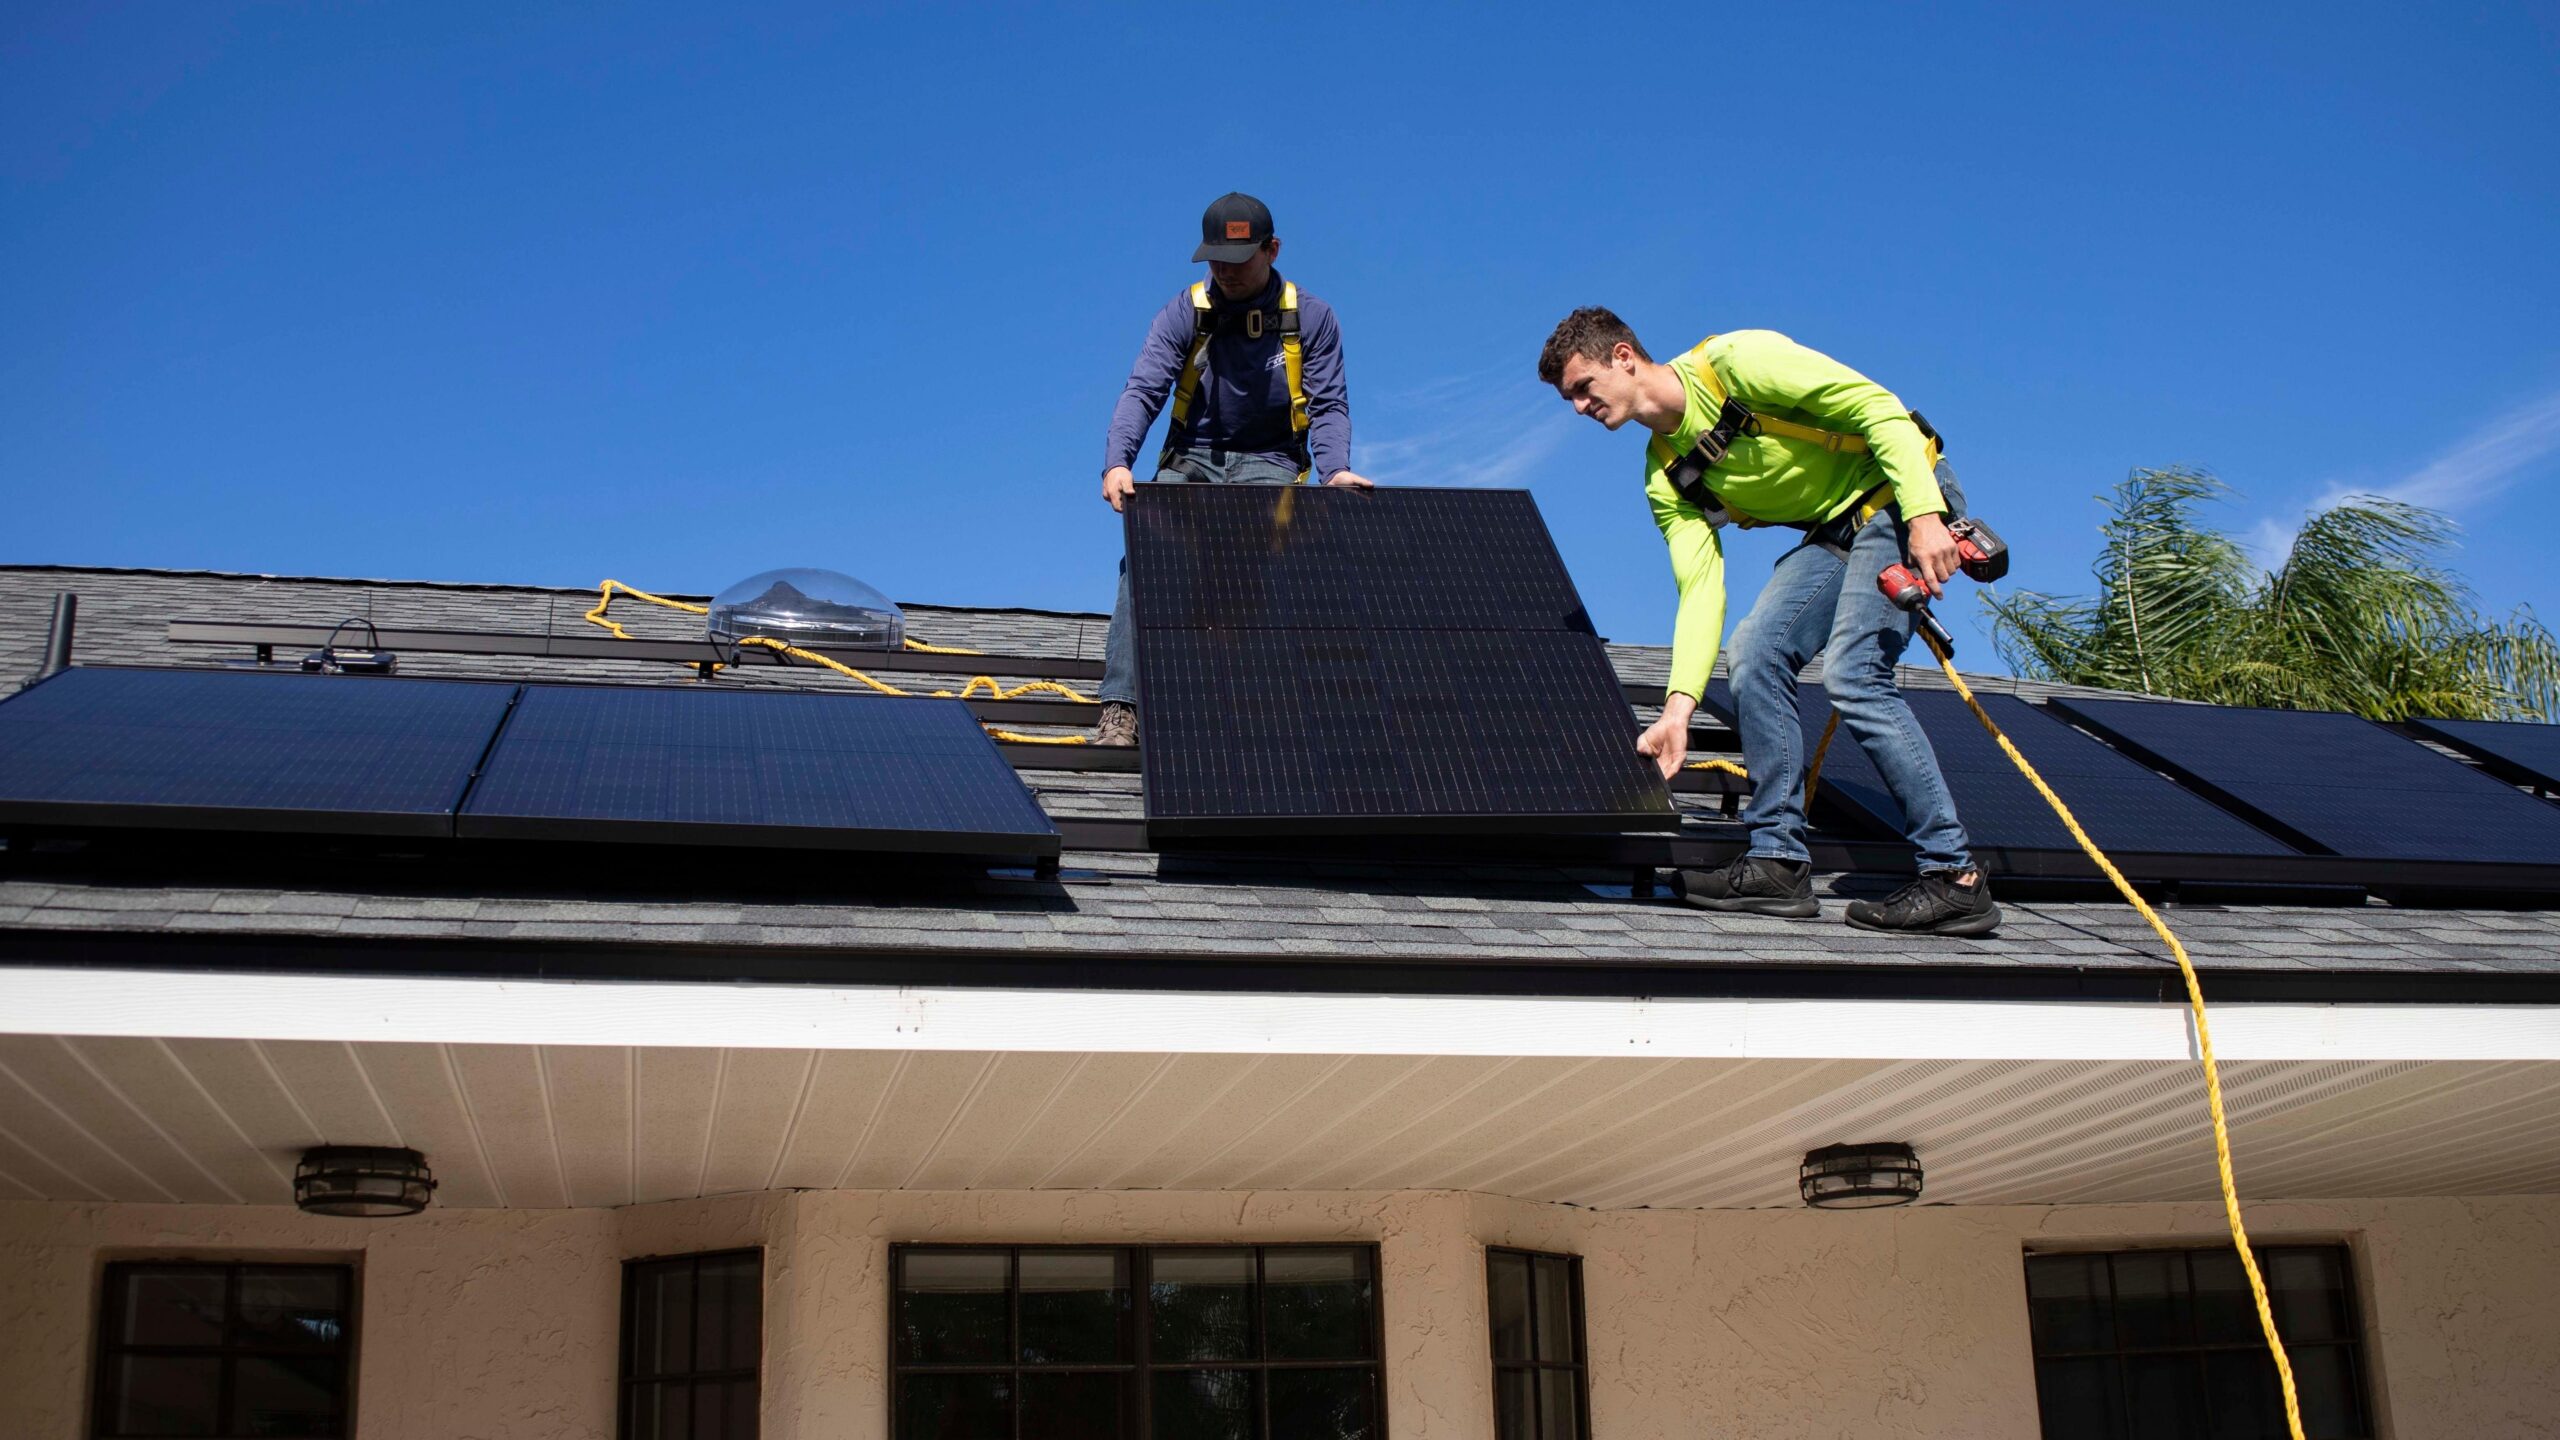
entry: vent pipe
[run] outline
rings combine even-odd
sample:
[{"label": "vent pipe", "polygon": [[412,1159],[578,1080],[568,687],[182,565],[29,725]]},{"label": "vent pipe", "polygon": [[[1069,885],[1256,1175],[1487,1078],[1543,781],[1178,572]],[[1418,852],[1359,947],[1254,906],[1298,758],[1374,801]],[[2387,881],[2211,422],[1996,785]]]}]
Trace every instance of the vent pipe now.
[{"label": "vent pipe", "polygon": [[25,683],[31,685],[51,677],[70,667],[77,608],[77,595],[71,592],[58,592],[55,597],[53,614],[41,666]]}]

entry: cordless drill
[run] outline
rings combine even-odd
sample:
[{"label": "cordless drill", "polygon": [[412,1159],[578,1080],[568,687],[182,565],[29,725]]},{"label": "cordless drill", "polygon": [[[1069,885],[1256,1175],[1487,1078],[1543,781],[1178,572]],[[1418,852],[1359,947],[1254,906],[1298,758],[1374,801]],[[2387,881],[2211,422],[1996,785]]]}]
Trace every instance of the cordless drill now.
[{"label": "cordless drill", "polygon": [[[2008,547],[1986,524],[1970,516],[1947,527],[1958,548],[1960,571],[1978,582],[1994,582],[2007,574],[2009,560]],[[1928,592],[1918,575],[1905,563],[1896,563],[1885,568],[1878,576],[1878,589],[1899,608],[1912,613],[1944,654],[1952,656],[1955,639],[1930,610]]]}]

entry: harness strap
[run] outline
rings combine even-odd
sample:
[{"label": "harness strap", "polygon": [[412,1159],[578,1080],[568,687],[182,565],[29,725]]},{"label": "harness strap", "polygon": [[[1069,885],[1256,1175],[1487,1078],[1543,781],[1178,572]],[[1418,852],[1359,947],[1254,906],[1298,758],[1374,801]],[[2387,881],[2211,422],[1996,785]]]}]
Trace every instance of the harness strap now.
[{"label": "harness strap", "polygon": [[[1869,454],[1872,445],[1863,434],[1828,430],[1779,417],[1754,413],[1732,396],[1709,357],[1699,355],[1699,379],[1719,410],[1717,421],[1699,436],[1688,453],[1676,457],[1666,472],[1676,491],[1704,510],[1724,509],[1737,525],[1747,529],[1765,523],[1732,509],[1706,490],[1704,474],[1725,459],[1736,440],[1751,436],[1769,435],[1815,444],[1832,454]],[[1850,535],[1892,503],[1890,482],[1862,495],[1858,503],[1829,522],[1783,522],[1805,531],[1820,544],[1823,531],[1854,515]],[[1933,470],[1943,455],[1943,444],[1937,432],[1917,411],[1907,413],[1927,442],[1929,462]]]},{"label": "harness strap", "polygon": [[[1222,328],[1220,318],[1213,309],[1207,281],[1196,282],[1189,288],[1195,323],[1193,340],[1173,395],[1165,445],[1159,455],[1159,469],[1170,468],[1189,440],[1191,413],[1211,338]],[[1311,469],[1305,439],[1310,423],[1303,379],[1303,353],[1299,299],[1295,284],[1284,280],[1277,319],[1290,398],[1290,419],[1293,442],[1303,464],[1297,480],[1306,482]],[[1249,338],[1260,338],[1267,313],[1256,308],[1229,322],[1243,327]]]}]

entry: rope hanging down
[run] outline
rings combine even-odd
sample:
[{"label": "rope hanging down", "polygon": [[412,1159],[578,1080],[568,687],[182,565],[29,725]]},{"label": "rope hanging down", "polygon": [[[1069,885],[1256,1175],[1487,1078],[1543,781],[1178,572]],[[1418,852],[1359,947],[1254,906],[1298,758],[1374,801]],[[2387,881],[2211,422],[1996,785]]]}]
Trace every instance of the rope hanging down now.
[{"label": "rope hanging down", "polygon": [[[2091,839],[2066,804],[1994,722],[1953,665],[1949,652],[1924,631],[1923,636],[1952,686],[1991,737],[2059,817],[2078,845],[2167,947],[2182,976],[2195,1029],[2206,1086],[2220,1187],[2228,1225],[2252,1292],[2262,1331],[2278,1372],[2290,1440],[2305,1440],[2296,1388],[2288,1356],[2276,1326],[2268,1293],[2245,1228],[2231,1158],[2226,1112],[2199,978],[2180,940]],[[1834,709],[1807,769],[1806,804],[1809,810],[1824,758],[1838,726],[1839,715]],[[1686,768],[1719,771],[1749,778],[1744,768],[1720,759],[1690,762]]]},{"label": "rope hanging down", "polygon": [[[739,646],[754,646],[840,673],[883,695],[915,699],[918,693],[897,687],[825,655],[768,636],[746,636],[734,642]],[[928,698],[971,699],[983,692],[989,699],[1006,700],[1033,693],[1052,693],[1078,703],[1093,703],[1093,698],[1055,681],[1035,680],[1009,687],[984,674],[971,677],[959,691],[944,689],[927,692]],[[617,591],[641,601],[690,614],[708,614],[708,607],[658,596],[609,578],[599,584],[600,602],[583,617],[621,639],[634,639],[606,614]],[[1089,744],[1084,736],[1033,736],[987,726],[992,738],[1013,743],[1064,745]],[[933,645],[907,638],[903,648],[914,652],[950,655],[975,655],[982,652]]]}]

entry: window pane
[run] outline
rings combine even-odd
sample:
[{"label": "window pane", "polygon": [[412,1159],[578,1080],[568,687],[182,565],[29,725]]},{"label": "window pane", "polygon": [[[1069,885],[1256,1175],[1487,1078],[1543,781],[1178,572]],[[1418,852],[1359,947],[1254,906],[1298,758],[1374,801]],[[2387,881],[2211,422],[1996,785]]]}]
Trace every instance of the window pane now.
[{"label": "window pane", "polygon": [[700,1262],[697,1284],[695,1368],[699,1371],[754,1369],[760,1361],[761,1264],[758,1255],[741,1255]]},{"label": "window pane", "polygon": [[2123,1361],[2132,1435],[2138,1438],[2202,1436],[2207,1433],[2206,1412],[2199,1355],[2190,1352],[2163,1356],[2131,1355]]},{"label": "window pane", "polygon": [[2044,1440],[2123,1440],[2117,1362],[2113,1357],[2038,1361],[2037,1365],[2038,1402]]},{"label": "window pane", "polygon": [[913,1363],[1004,1363],[1009,1345],[1007,1281],[1008,1257],[1002,1252],[907,1251],[902,1254],[899,1301],[900,1359]]},{"label": "window pane", "polygon": [[1538,1440],[1535,1371],[1521,1369],[1498,1369],[1496,1373],[1496,1440]]},{"label": "window pane", "polygon": [[2127,1350],[2191,1344],[2194,1337],[2184,1251],[2120,1253],[2111,1257],[2119,1342]]},{"label": "window pane", "polygon": [[1505,1360],[1526,1360],[1530,1358],[1529,1303],[1529,1259],[1524,1255],[1496,1253],[1490,1256],[1490,1314],[1495,1358]]},{"label": "window pane", "polygon": [[1365,1249],[1273,1249],[1264,1253],[1265,1355],[1274,1359],[1360,1359],[1371,1355],[1373,1287],[1369,1252]]},{"label": "window pane", "polygon": [[220,1360],[215,1357],[129,1356],[123,1357],[111,1401],[112,1434],[160,1436],[214,1435],[222,1428],[219,1412]]},{"label": "window pane", "polygon": [[727,1440],[726,1411],[726,1385],[722,1383],[697,1383],[691,1390],[692,1440]]},{"label": "window pane", "polygon": [[1111,1363],[1127,1360],[1126,1318],[1130,1305],[1124,1251],[1025,1251],[1019,1258],[1021,1361],[1026,1364]]},{"label": "window pane", "polygon": [[2362,1402],[2362,1390],[2352,1354],[2344,1346],[2288,1347],[2306,1434],[2312,1440],[2333,1440],[2337,1437],[2361,1437],[2371,1433]]},{"label": "window pane", "polygon": [[1249,1250],[1187,1251],[1159,1251],[1152,1254],[1151,1300],[1153,1308],[1153,1357],[1158,1360],[1186,1361],[1254,1358],[1249,1354],[1253,1252]]},{"label": "window pane", "polygon": [[1153,1405],[1153,1440],[1254,1440],[1257,1403],[1254,1386],[1256,1372],[1240,1370],[1155,1371]]},{"label": "window pane", "polygon": [[1366,1368],[1335,1370],[1275,1370],[1267,1373],[1266,1382],[1270,1388],[1270,1435],[1295,1440],[1372,1440],[1376,1434],[1370,1372]]},{"label": "window pane", "polygon": [[240,1275],[236,1302],[239,1324],[238,1343],[259,1347],[336,1348],[345,1341],[345,1273],[306,1267],[248,1267]]},{"label": "window pane", "polygon": [[2355,1338],[2346,1311],[2343,1253],[2335,1249],[2278,1249],[2260,1255],[2281,1335],[2288,1341],[2342,1340]]},{"label": "window pane", "polygon": [[2055,1255],[2030,1257],[2027,1276],[2034,1350],[2039,1354],[2112,1348],[2114,1331],[2109,1318],[2108,1261],[2105,1255]]},{"label": "window pane", "polygon": [[1022,1435],[1040,1440],[1121,1440],[1128,1420],[1129,1378],[1126,1374],[1029,1372],[1021,1376]]},{"label": "window pane", "polygon": [[191,1267],[166,1270],[134,1270],[125,1272],[125,1303],[122,1340],[127,1344],[216,1346],[223,1343],[226,1275],[220,1267]]},{"label": "window pane", "polygon": [[692,1388],[686,1381],[649,1383],[634,1387],[635,1418],[632,1433],[634,1440],[692,1440]]},{"label": "window pane", "polygon": [[1575,1371],[1549,1369],[1539,1372],[1540,1404],[1543,1421],[1543,1440],[1579,1440],[1580,1432]]},{"label": "window pane", "polygon": [[758,1434],[760,1403],[757,1382],[752,1380],[726,1381],[728,1434],[729,1440],[755,1440]]},{"label": "window pane", "polygon": [[690,1372],[694,1298],[693,1266],[688,1260],[635,1267],[629,1282],[637,1287],[633,1319],[633,1375],[640,1377]]},{"label": "window pane", "polygon": [[1574,1359],[1572,1320],[1572,1283],[1570,1262],[1559,1257],[1541,1256],[1534,1260],[1533,1296],[1535,1307],[1535,1338],[1538,1360],[1569,1363]]},{"label": "window pane", "polygon": [[[2271,1358],[2263,1351],[2242,1350],[2210,1353],[2204,1356],[2207,1399],[2213,1419],[2213,1440],[2284,1440],[2288,1433],[2282,1415],[2281,1400]],[[2238,1269],[2236,1252],[2230,1252],[2234,1271]]]},{"label": "window pane", "polygon": [[2206,1344],[2232,1344],[2263,1343],[2263,1334],[2247,1279],[2236,1250],[2199,1251],[2192,1255],[2195,1314],[2199,1341]]},{"label": "window pane", "polygon": [[899,1382],[898,1440],[1012,1440],[1010,1377],[1002,1375],[907,1374]]},{"label": "window pane", "polygon": [[283,1357],[241,1357],[234,1372],[233,1429],[238,1433],[259,1436],[334,1436],[339,1434],[343,1371],[340,1358],[332,1353]]}]

